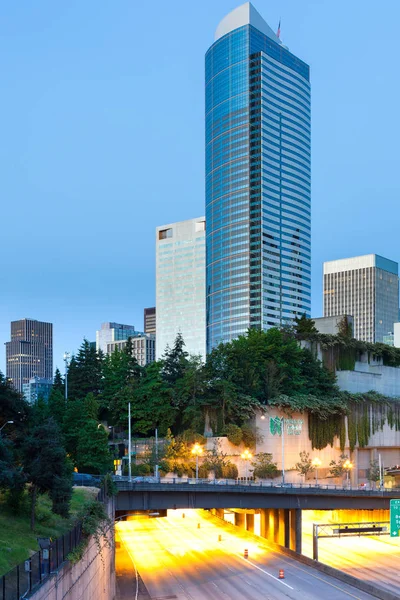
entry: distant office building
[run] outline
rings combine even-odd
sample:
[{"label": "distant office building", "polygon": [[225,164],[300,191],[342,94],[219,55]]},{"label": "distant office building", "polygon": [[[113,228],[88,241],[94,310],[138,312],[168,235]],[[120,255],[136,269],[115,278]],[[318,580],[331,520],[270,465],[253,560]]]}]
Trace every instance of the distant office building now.
[{"label": "distant office building", "polygon": [[369,342],[383,342],[385,336],[394,330],[394,323],[398,320],[399,304],[398,263],[374,254],[332,261],[324,263],[324,317],[346,314],[354,316],[354,338]]},{"label": "distant office building", "polygon": [[101,350],[103,353],[107,353],[107,344],[117,341],[122,340],[126,340],[137,333],[134,326],[130,325],[121,324],[113,322],[107,322],[101,324],[101,329],[96,332],[96,350],[99,351]]},{"label": "distant office building", "polygon": [[23,395],[26,401],[30,404],[35,404],[39,399],[39,398],[47,402],[50,395],[53,384],[53,380],[39,377],[35,377],[30,379],[28,383],[23,383]]},{"label": "distant office building", "polygon": [[346,319],[348,324],[354,332],[354,318],[350,315],[337,315],[339,316],[313,318],[312,320],[314,321],[315,327],[319,333],[330,335],[337,335],[340,331],[340,325],[344,318]]},{"label": "distant office building", "polygon": [[186,345],[186,351],[193,355],[201,355],[205,360],[205,217],[197,218],[162,226],[156,228],[156,328],[157,334],[156,353],[157,359],[163,355],[167,346],[173,347],[177,334],[181,333]]},{"label": "distant office building", "polygon": [[156,310],[155,306],[150,308],[145,308],[144,311],[144,332],[147,333],[156,335]]},{"label": "distant office building", "polygon": [[310,126],[311,120],[309,66],[288,50],[249,1],[226,15],[218,26],[213,43],[205,56],[206,206],[207,238],[206,245],[207,351],[246,332],[248,328],[266,329],[289,324],[300,314],[310,315],[311,291],[311,148]]},{"label": "distant office building", "polygon": [[6,377],[11,380],[15,388],[22,393],[24,384],[28,384],[31,379],[37,377],[52,380],[53,372],[53,327],[52,323],[42,322],[31,319],[22,319],[22,320],[11,322],[11,341],[6,342]]},{"label": "distant office building", "polygon": [[394,322],[393,335],[393,343],[394,347],[400,348],[400,322],[396,322],[395,324]]},{"label": "distant office building", "polygon": [[[150,363],[155,361],[156,349],[156,338],[154,335],[150,334],[136,332],[136,334],[130,338],[132,343],[132,354],[136,359],[140,366],[145,366]],[[118,341],[107,343],[107,354],[112,354],[117,349],[122,350],[126,347],[127,339]]]}]

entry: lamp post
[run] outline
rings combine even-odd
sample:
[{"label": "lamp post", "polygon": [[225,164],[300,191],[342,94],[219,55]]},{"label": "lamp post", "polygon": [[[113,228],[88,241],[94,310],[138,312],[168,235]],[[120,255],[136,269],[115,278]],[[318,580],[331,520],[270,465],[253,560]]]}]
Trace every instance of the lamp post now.
[{"label": "lamp post", "polygon": [[203,449],[200,445],[199,443],[195,443],[191,451],[194,456],[195,454],[196,458],[196,483],[198,479],[198,466],[199,456],[203,454]]},{"label": "lamp post", "polygon": [[252,457],[252,455],[248,449],[247,449],[241,454],[241,458],[245,461],[246,471],[246,485],[248,482],[248,462]]},{"label": "lamp post", "polygon": [[156,427],[155,430],[155,473],[155,477],[158,478],[159,467],[158,462],[158,427]]},{"label": "lamp post", "polygon": [[349,488],[350,487],[349,474],[351,470],[353,467],[353,463],[348,459],[344,462],[343,467],[346,471],[347,475],[346,480],[347,478],[347,488]]},{"label": "lamp post", "polygon": [[14,422],[13,420],[9,420],[5,422],[0,428],[0,434],[1,436],[1,432],[4,427],[8,424],[13,424]]},{"label": "lamp post", "polygon": [[318,486],[318,469],[321,465],[322,464],[320,459],[317,457],[315,457],[312,461],[312,467],[314,468],[315,472],[316,486]]},{"label": "lamp post", "polygon": [[282,440],[281,438],[282,444],[282,486],[285,482],[285,454],[284,439],[285,421],[285,417],[281,417],[281,432]]},{"label": "lamp post", "polygon": [[70,359],[70,353],[66,351],[64,354],[63,358],[65,365],[65,400],[69,399],[68,398],[68,370]]}]

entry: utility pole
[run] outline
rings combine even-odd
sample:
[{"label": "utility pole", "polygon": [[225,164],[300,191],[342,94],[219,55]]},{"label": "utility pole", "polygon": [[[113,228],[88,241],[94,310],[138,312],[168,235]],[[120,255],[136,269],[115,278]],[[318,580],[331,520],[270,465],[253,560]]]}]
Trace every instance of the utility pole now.
[{"label": "utility pole", "polygon": [[68,370],[70,359],[70,353],[66,351],[63,358],[65,363],[65,401],[67,401],[68,397]]},{"label": "utility pole", "polygon": [[131,404],[129,401],[128,408],[128,437],[129,435],[128,444],[128,465],[129,477],[129,481],[131,481]]},{"label": "utility pole", "polygon": [[285,418],[283,417],[281,418],[282,428],[282,475],[282,484],[286,483],[285,482],[285,458],[284,454],[285,450],[284,443],[284,438],[285,422]]}]

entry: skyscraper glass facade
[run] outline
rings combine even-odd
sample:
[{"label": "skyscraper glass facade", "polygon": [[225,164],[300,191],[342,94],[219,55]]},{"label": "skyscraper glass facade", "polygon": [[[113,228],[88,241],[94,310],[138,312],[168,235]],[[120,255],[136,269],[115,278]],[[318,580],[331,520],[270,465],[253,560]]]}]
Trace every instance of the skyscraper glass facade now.
[{"label": "skyscraper glass facade", "polygon": [[[244,8],[248,17],[245,24],[225,27],[228,31],[216,40],[206,55],[206,257],[207,350],[242,334],[250,327],[265,329],[291,322],[297,314],[310,313],[311,230],[310,225],[310,100],[309,67],[286,49],[249,3],[236,10],[242,11],[238,23],[243,22]],[[262,24],[263,32],[251,23]]]}]

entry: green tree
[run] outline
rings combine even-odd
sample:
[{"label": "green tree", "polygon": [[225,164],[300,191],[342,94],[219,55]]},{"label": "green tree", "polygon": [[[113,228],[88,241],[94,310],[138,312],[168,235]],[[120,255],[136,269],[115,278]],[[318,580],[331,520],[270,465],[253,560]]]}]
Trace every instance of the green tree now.
[{"label": "green tree", "polygon": [[157,426],[160,435],[164,435],[174,424],[176,418],[177,410],[172,404],[172,393],[171,386],[164,380],[163,365],[162,361],[158,361],[150,364],[146,369],[139,386],[131,390],[131,395],[127,391],[126,402],[131,401],[131,412],[134,431],[144,434],[152,433]]},{"label": "green tree", "polygon": [[380,472],[379,463],[376,459],[370,462],[370,463],[367,475],[368,475],[368,479],[371,483],[375,483],[380,480]]},{"label": "green tree", "polygon": [[299,455],[300,457],[300,461],[296,463],[294,468],[296,469],[298,473],[305,476],[310,472],[313,470],[312,460],[310,457],[309,453],[305,451],[301,451]]},{"label": "green tree", "polygon": [[298,340],[302,340],[306,339],[307,340],[318,334],[318,330],[315,326],[315,321],[307,317],[304,312],[300,317],[295,317],[294,322],[294,327],[295,335]]},{"label": "green tree", "polygon": [[57,368],[56,367],[55,375],[54,377],[52,390],[56,390],[63,394],[65,397],[65,386],[63,378],[59,369]]},{"label": "green tree", "polygon": [[68,399],[80,399],[85,398],[87,394],[92,393],[96,395],[100,394],[102,390],[103,362],[103,357],[102,353],[98,353],[94,347],[85,339],[82,344],[76,356],[72,356],[68,371]]},{"label": "green tree", "polygon": [[28,434],[23,446],[23,458],[24,472],[31,485],[31,528],[34,529],[35,523],[35,509],[38,494],[48,492],[52,502],[52,508],[54,512],[63,516],[68,516],[69,504],[72,493],[72,467],[67,458],[65,449],[62,442],[62,435],[53,417],[48,420],[32,428]]},{"label": "green tree", "polygon": [[126,398],[132,389],[136,388],[142,374],[143,370],[139,365],[133,355],[132,341],[130,337],[125,348],[121,351],[117,348],[111,355],[107,355],[104,360],[103,371],[103,382],[102,405],[104,414],[113,425],[127,424],[127,405]]},{"label": "green tree", "polygon": [[277,463],[273,462],[271,453],[258,453],[255,457],[255,461],[250,464],[254,467],[253,473],[254,477],[257,477],[263,479],[276,477],[278,474]]},{"label": "green tree", "polygon": [[106,474],[112,467],[112,457],[109,450],[108,441],[108,434],[100,424],[94,419],[89,417],[85,421],[84,425],[79,434],[76,456],[76,465],[79,472],[98,474]]},{"label": "green tree", "polygon": [[171,348],[167,347],[163,356],[163,365],[162,374],[165,381],[171,385],[174,385],[179,379],[183,377],[188,361],[188,353],[184,350],[185,344],[181,333],[178,333],[173,347]]},{"label": "green tree", "polygon": [[225,427],[225,434],[230,442],[234,445],[238,446],[242,443],[243,437],[242,429],[238,426],[234,424],[230,424]]},{"label": "green tree", "polygon": [[11,441],[1,436],[0,437],[0,491],[5,492],[8,504],[13,511],[18,513],[24,489],[25,481],[23,470],[16,457],[15,446]]},{"label": "green tree", "polygon": [[53,386],[49,396],[48,403],[48,409],[49,415],[53,417],[56,421],[60,427],[62,427],[67,408],[65,398],[64,392],[60,390],[59,386]]},{"label": "green tree", "polygon": [[330,468],[330,472],[333,477],[338,477],[342,476],[345,471],[345,470],[343,466],[346,461],[349,457],[343,453],[339,457],[338,461],[332,460],[329,464]]}]

